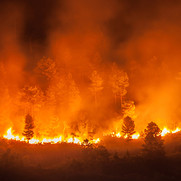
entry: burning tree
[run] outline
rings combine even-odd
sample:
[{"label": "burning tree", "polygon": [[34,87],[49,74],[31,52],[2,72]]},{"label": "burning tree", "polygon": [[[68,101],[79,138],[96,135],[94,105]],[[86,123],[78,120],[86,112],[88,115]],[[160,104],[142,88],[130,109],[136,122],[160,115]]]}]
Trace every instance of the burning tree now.
[{"label": "burning tree", "polygon": [[132,135],[135,133],[135,126],[134,121],[129,117],[125,117],[127,118],[124,118],[122,127],[122,131],[124,135],[125,137],[126,135],[127,140],[130,140]]},{"label": "burning tree", "polygon": [[110,77],[110,82],[115,99],[115,104],[117,103],[117,99],[120,99],[120,103],[122,108],[122,101],[123,103],[122,99],[125,94],[126,96],[127,90],[126,92],[126,87],[130,86],[129,85],[127,73],[121,70],[119,70],[119,68],[115,65],[117,64],[113,64],[112,71],[112,73]]},{"label": "burning tree", "polygon": [[97,96],[98,92],[102,90],[103,88],[102,83],[103,85],[103,80],[97,72],[98,71],[93,71],[90,78],[91,82],[91,87],[90,88],[91,92],[95,95],[94,96],[95,105],[97,105]]},{"label": "burning tree", "polygon": [[32,114],[40,108],[43,100],[43,92],[38,87],[34,86],[25,86],[20,92],[19,94],[21,103],[25,108],[25,112],[30,112]]},{"label": "burning tree", "polygon": [[33,137],[34,133],[33,128],[34,130],[34,123],[33,119],[31,115],[27,114],[25,120],[25,124],[24,131],[22,135],[26,137],[27,140],[29,140]]},{"label": "burning tree", "polygon": [[124,101],[124,103],[122,105],[122,112],[125,118],[126,117],[128,117],[126,116],[133,118],[135,118],[135,106],[134,101]]},{"label": "burning tree", "polygon": [[50,58],[43,57],[38,63],[36,68],[35,71],[46,77],[46,78],[50,80],[51,79],[55,76],[57,71],[56,68],[56,64],[54,60]]},{"label": "burning tree", "polygon": [[67,84],[68,100],[69,107],[72,109],[75,109],[75,107],[80,107],[78,106],[79,104],[81,99],[80,96],[80,92],[78,86],[77,86],[75,81],[74,81],[71,73],[69,73],[66,79]]},{"label": "burning tree", "polygon": [[161,135],[161,131],[157,124],[153,122],[150,122],[145,130],[144,129],[145,137],[144,142],[145,142],[143,146],[143,152],[146,154],[144,155],[151,156],[163,156],[164,154],[163,141]]}]

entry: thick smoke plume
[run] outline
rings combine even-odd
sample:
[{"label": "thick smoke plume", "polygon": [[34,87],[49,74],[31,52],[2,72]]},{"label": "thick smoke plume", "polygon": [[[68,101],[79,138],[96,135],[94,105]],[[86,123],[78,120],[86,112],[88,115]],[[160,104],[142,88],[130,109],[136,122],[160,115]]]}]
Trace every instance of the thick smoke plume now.
[{"label": "thick smoke plume", "polygon": [[[13,126],[14,130],[21,133],[24,126],[24,117],[27,112],[32,112],[36,125],[36,134],[42,134],[47,135],[53,132],[66,134],[67,130],[75,130],[79,132],[86,127],[91,133],[98,133],[104,130],[111,129],[114,125],[116,119],[120,119],[118,115],[113,112],[114,102],[114,97],[109,86],[109,77],[113,63],[117,64],[119,68],[127,73],[129,78],[129,86],[124,99],[135,102],[136,110],[134,117],[137,130],[143,130],[148,122],[153,121],[157,122],[160,127],[166,126],[173,127],[180,125],[179,117],[181,113],[179,109],[181,102],[179,98],[180,94],[181,75],[180,64],[180,55],[181,5],[181,1],[158,0],[148,1],[140,0],[136,1],[132,0],[116,0],[108,1],[100,0],[96,1],[86,0],[64,0],[60,1],[42,0],[37,1],[25,0],[19,0],[11,1],[9,0],[0,2],[0,51],[1,55],[0,66],[1,99],[0,102],[1,111],[0,120],[0,130],[2,134],[8,127]],[[97,71],[99,75],[103,80],[104,93],[99,95],[99,104],[95,106],[94,99],[89,88],[91,80],[90,78],[93,71]],[[28,99],[24,93],[30,91],[36,95],[36,99]],[[42,65],[46,56],[49,60],[47,65]],[[62,99],[58,101],[57,97]]]}]

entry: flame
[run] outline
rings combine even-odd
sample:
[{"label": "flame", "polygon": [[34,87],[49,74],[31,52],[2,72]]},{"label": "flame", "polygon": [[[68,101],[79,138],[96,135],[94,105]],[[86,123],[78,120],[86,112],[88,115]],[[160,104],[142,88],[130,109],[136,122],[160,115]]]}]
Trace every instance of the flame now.
[{"label": "flame", "polygon": [[132,139],[139,139],[140,135],[139,133],[136,133],[132,135]]},{"label": "flame", "polygon": [[14,140],[21,141],[25,141],[24,137],[21,138],[21,140],[19,136],[14,136],[12,133],[12,128],[9,128],[7,131],[7,135],[4,135],[3,137],[9,140]]},{"label": "flame", "polygon": [[94,139],[93,138],[92,143],[99,143],[100,142],[100,138],[96,138],[98,139]]},{"label": "flame", "polygon": [[12,130],[11,132],[12,128],[9,128],[7,131],[7,135],[2,136],[7,139],[14,139],[14,136],[12,134]]},{"label": "flame", "polygon": [[[59,136],[58,138],[52,138],[54,139],[49,138],[45,138],[39,139],[33,138],[29,140],[29,141],[24,138],[25,137],[20,138],[20,136],[14,136],[12,132],[12,128],[9,128],[6,135],[3,135],[4,138],[9,140],[22,141],[26,142],[30,144],[40,144],[49,143],[53,144],[60,143],[64,142],[77,144],[81,145],[83,143],[83,139],[75,137],[70,137],[63,139],[63,136]],[[100,142],[100,139],[98,138],[96,139],[94,139],[89,142],[96,144]]]},{"label": "flame", "polygon": [[172,130],[172,133],[176,133],[181,131],[181,129],[177,127],[173,132]]},{"label": "flame", "polygon": [[29,140],[29,143],[32,144],[38,144],[39,142],[39,140],[37,139],[31,138],[33,139]]},{"label": "flame", "polygon": [[164,136],[171,133],[173,134],[181,131],[181,129],[177,127],[175,130],[170,130],[165,127],[162,131],[161,134],[161,136]]},{"label": "flame", "polygon": [[[49,143],[53,144],[65,142],[68,143],[72,143],[82,145],[84,141],[85,140],[80,137],[74,137],[68,136],[70,137],[64,138],[61,134],[59,137],[55,138],[43,138],[41,139],[33,138],[29,140],[25,139],[25,137],[17,135],[13,135],[13,133],[12,128],[10,128],[6,131],[8,132],[4,135],[3,136],[5,139],[18,141],[22,141],[26,142],[30,144],[42,144]],[[173,134],[181,131],[181,130],[178,126],[175,130],[171,130],[165,127],[164,128],[160,135],[163,137],[168,134]],[[106,135],[111,135],[109,136],[120,138],[122,136],[120,132],[113,132],[109,134]],[[101,141],[100,138],[95,138],[89,141],[89,142],[93,144],[96,144],[100,142]],[[138,139],[140,138],[140,134],[138,132],[132,135],[132,139]],[[122,138],[127,138],[127,135],[126,135]]]},{"label": "flame", "polygon": [[128,137],[127,133],[124,137],[126,139]]},{"label": "flame", "polygon": [[171,131],[166,128],[164,128],[161,133],[161,136],[165,136],[167,134],[171,132]]},{"label": "flame", "polygon": [[121,136],[121,135],[119,131],[116,135],[116,137],[120,138]]}]

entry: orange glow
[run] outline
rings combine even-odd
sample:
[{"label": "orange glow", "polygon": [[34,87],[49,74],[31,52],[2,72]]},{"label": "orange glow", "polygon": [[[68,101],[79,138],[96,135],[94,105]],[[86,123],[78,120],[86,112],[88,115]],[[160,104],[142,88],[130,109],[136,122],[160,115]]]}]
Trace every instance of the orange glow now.
[{"label": "orange glow", "polygon": [[[79,144],[79,145],[83,144],[84,140],[83,138],[79,137],[70,137],[64,138],[62,135],[56,138],[44,138],[40,139],[34,138],[30,139],[29,141],[25,139],[25,137],[17,135],[13,135],[13,133],[12,128],[10,128],[6,131],[8,132],[4,135],[3,136],[5,139],[18,141],[22,141],[26,142],[30,144],[43,144],[48,143],[53,144],[65,142],[66,143],[70,143]],[[169,130],[169,129],[165,127],[162,131],[160,135],[163,137],[167,135],[168,134],[173,134],[181,131],[181,129],[177,127],[175,130]],[[117,133],[113,132],[110,134],[105,134],[110,136],[119,138],[122,137],[126,139],[128,135],[122,136],[120,132]],[[102,140],[99,138],[95,138],[89,141],[89,142],[93,144],[96,144],[100,142]],[[140,137],[140,133],[136,132],[138,133],[133,134],[131,138],[134,139],[139,139]]]},{"label": "orange glow", "polygon": [[164,136],[171,133],[173,134],[181,131],[181,129],[177,127],[175,130],[170,130],[165,127],[162,131],[161,134],[161,136]]},{"label": "orange glow", "polygon": [[116,135],[116,137],[119,137],[117,138],[121,137],[121,135],[119,131]]},{"label": "orange glow", "polygon": [[3,137],[9,140],[14,140],[21,141],[25,141],[24,137],[20,138],[19,136],[14,136],[12,133],[12,128],[9,128],[7,131],[7,135],[4,135]]},{"label": "orange glow", "polygon": [[138,133],[136,133],[132,135],[132,139],[138,139],[140,136],[140,134]]},{"label": "orange glow", "polygon": [[172,130],[172,133],[176,133],[181,131],[181,129],[177,127],[173,132]]},{"label": "orange glow", "polygon": [[[68,143],[72,143],[81,145],[82,144],[84,140],[80,138],[76,137],[72,137],[64,138],[63,140],[63,136],[59,136],[58,138],[45,138],[39,139],[33,138],[28,141],[29,140],[27,140],[23,137],[18,136],[14,136],[12,132],[12,128],[9,128],[6,135],[3,135],[4,138],[10,140],[20,141],[24,141],[30,144],[37,144],[42,143],[40,144],[49,143],[53,144],[65,142]],[[92,140],[89,142],[96,144],[100,142],[100,140],[101,139],[97,138]]]},{"label": "orange glow", "polygon": [[161,136],[165,136],[166,134],[171,133],[169,132],[171,131],[166,128],[164,128],[161,133]]}]

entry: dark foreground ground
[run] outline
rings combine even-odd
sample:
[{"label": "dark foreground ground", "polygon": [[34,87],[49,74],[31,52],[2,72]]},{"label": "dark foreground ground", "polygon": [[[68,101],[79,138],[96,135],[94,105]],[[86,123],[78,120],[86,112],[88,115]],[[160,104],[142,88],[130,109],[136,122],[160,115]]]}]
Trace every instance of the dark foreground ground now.
[{"label": "dark foreground ground", "polygon": [[177,181],[181,180],[181,135],[178,134],[173,136],[169,136],[165,138],[165,146],[166,156],[147,157],[143,156],[141,150],[142,140],[134,140],[130,143],[126,143],[124,140],[112,138],[108,138],[103,142],[98,145],[87,147],[71,144],[65,144],[65,143],[53,145],[49,144],[45,145],[31,145],[12,141],[0,140],[0,181],[19,181],[23,180],[28,181],[99,181],[105,181],[110,180],[115,181],[119,180],[124,181]]},{"label": "dark foreground ground", "polygon": [[104,181],[109,180],[118,181],[116,180],[129,181],[133,180],[136,181],[153,181],[151,180],[160,181],[172,181],[180,180],[181,176],[181,159],[179,158],[165,160],[159,161],[161,160],[147,161],[143,160],[139,158],[132,158],[128,159],[124,159],[108,161],[91,161],[93,162],[88,161],[83,163],[75,160],[70,164],[63,167],[47,169],[39,167],[27,167],[23,166],[11,167],[12,166],[6,167],[1,168],[0,176],[0,180],[4,181],[15,180],[22,181],[20,180],[31,181],[65,181],[86,181],[92,180],[97,181]]}]

